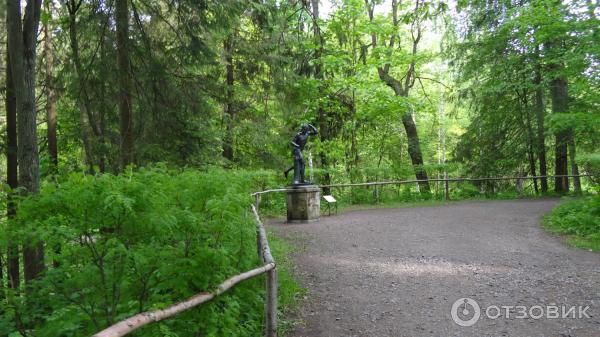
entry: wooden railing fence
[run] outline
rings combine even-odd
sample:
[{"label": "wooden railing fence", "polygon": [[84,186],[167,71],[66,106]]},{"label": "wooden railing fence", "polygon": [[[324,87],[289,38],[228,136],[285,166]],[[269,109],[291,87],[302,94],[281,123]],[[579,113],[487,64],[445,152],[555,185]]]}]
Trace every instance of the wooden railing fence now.
[{"label": "wooden railing fence", "polygon": [[424,180],[420,180],[416,179],[412,180],[385,181],[381,182],[351,183],[339,184],[319,185],[320,189],[327,188],[334,188],[357,187],[392,185],[413,184],[426,181],[431,182],[444,182],[444,193],[446,199],[450,199],[449,183],[454,182],[470,182],[493,181],[502,181],[513,180],[518,183],[527,180],[535,180],[543,178],[561,178],[584,177],[593,177],[593,175],[587,174],[581,174],[579,175],[556,175],[534,176],[521,176],[499,177],[464,178],[435,178]]}]

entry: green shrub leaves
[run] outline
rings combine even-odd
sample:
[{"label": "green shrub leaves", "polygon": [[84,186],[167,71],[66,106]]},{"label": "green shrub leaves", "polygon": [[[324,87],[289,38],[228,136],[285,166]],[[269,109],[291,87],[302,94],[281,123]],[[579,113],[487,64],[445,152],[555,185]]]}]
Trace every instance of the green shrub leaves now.
[{"label": "green shrub leaves", "polygon": [[[88,336],[122,319],[139,312],[165,307],[199,292],[212,290],[225,279],[261,264],[256,255],[255,224],[247,209],[252,200],[248,193],[258,188],[256,176],[251,174],[213,169],[203,172],[193,170],[171,171],[160,166],[117,176],[72,174],[45,185],[40,195],[22,200],[11,231],[6,230],[1,237],[18,238],[20,244],[42,239],[46,244],[48,269],[42,278],[21,291],[22,295],[2,303],[4,314],[0,319],[0,331],[11,332],[30,330],[37,336]],[[242,283],[227,295],[209,304],[182,314],[178,318],[143,328],[137,336],[256,336],[261,334],[263,313],[263,287],[260,279]],[[2,240],[3,251],[8,240]]]}]

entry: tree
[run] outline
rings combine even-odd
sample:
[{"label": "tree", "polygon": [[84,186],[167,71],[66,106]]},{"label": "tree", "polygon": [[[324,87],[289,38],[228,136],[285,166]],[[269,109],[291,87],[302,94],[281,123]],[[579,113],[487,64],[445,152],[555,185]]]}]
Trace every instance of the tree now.
[{"label": "tree", "polygon": [[120,133],[121,140],[120,144],[121,162],[122,169],[133,162],[133,118],[131,88],[131,73],[129,55],[129,11],[128,0],[115,0],[116,44],[117,42],[117,64],[119,84],[119,101]]},{"label": "tree", "polygon": [[93,136],[97,135],[101,132],[95,119],[89,91],[83,68],[80,52],[79,41],[77,26],[77,16],[83,1],[69,0],[66,3],[69,19],[68,29],[69,33],[69,44],[73,63],[75,70],[75,77],[78,84],[78,91],[76,98],[79,109],[79,127],[84,153],[84,161],[89,172],[93,172],[95,163],[92,142],[93,144]]},{"label": "tree", "polygon": [[235,108],[234,99],[234,63],[233,59],[234,47],[233,45],[234,41],[235,33],[232,32],[227,36],[223,42],[223,49],[226,66],[225,98],[224,111],[224,118],[226,127],[225,130],[225,135],[223,143],[223,157],[233,162],[234,156],[233,148],[234,136]]},{"label": "tree", "polygon": [[[407,98],[417,79],[416,70],[419,43],[422,37],[422,22],[426,17],[430,15],[429,10],[430,4],[421,0],[417,0],[413,11],[405,17],[411,20],[410,27],[410,31],[411,45],[409,53],[406,54],[410,59],[409,63],[401,78],[399,79],[391,73],[391,62],[386,60],[379,61],[384,65],[377,65],[377,72],[380,79],[393,90],[396,96]],[[407,111],[402,114],[402,121],[408,140],[408,150],[414,169],[416,178],[418,179],[421,192],[428,194],[430,190],[427,173],[423,166],[424,162],[419,137],[413,115],[412,108]],[[398,39],[400,20],[398,14],[399,4],[397,0],[392,0],[392,29],[388,42],[383,41],[383,48],[387,49],[384,53],[391,53],[394,48],[402,48]],[[374,10],[375,4],[365,0],[368,16],[371,23],[374,23]],[[382,46],[378,46],[378,34],[374,31],[371,35],[371,45],[374,50],[381,50]],[[399,53],[405,53],[403,50]]]},{"label": "tree", "polygon": [[[36,68],[36,46],[41,6],[41,0],[29,0],[26,5],[22,23],[20,0],[9,0],[7,4],[7,28],[8,48],[14,92],[16,98],[19,180],[19,185],[28,193],[39,193],[40,184],[39,157],[37,139],[37,117],[35,88]],[[43,243],[38,239],[33,241],[23,249],[24,273],[25,281],[29,282],[36,278],[45,268]]]},{"label": "tree", "polygon": [[543,88],[540,59],[540,49],[539,44],[536,44],[535,49],[535,73],[534,77],[535,93],[535,113],[537,125],[536,142],[537,140],[537,153],[539,161],[539,165],[541,178],[541,191],[544,193],[548,191],[547,167],[546,160],[546,151],[544,131],[544,126],[545,110]]},{"label": "tree", "polygon": [[57,130],[56,103],[57,98],[56,96],[54,70],[54,54],[52,42],[52,35],[50,26],[51,10],[51,0],[45,0],[44,2],[46,17],[44,20],[44,41],[43,45],[45,62],[45,88],[46,104],[45,104],[47,128],[47,135],[48,151],[53,172],[55,172],[58,166]]},{"label": "tree", "polygon": [[[570,94],[571,83],[579,82],[573,88],[580,88],[594,78],[592,69],[594,51],[588,45],[594,30],[589,26],[591,20],[583,13],[570,12],[568,6],[555,1],[532,0],[519,4],[500,1],[467,1],[458,7],[466,11],[469,24],[460,28],[466,31],[464,42],[457,45],[462,59],[459,63],[464,82],[469,84],[463,94],[475,100],[473,106],[478,113],[474,121],[487,120],[494,123],[479,124],[479,129],[473,128],[472,132],[481,134],[482,138],[476,146],[484,146],[480,162],[489,166],[480,170],[489,172],[502,164],[517,171],[526,156],[531,174],[535,174],[534,153],[539,161],[540,174],[544,176],[548,174],[546,159],[546,132],[554,134],[554,189],[559,192],[568,192],[568,167],[570,161],[572,173],[578,172],[576,151],[577,123],[570,106],[588,100],[589,94]],[[524,117],[534,115],[530,120],[524,118],[520,126],[509,122],[514,119],[514,111],[521,111]],[[466,146],[473,146],[474,138],[464,136],[464,144],[459,147],[467,154]],[[549,182],[543,176],[541,180],[541,192],[547,192]],[[514,134],[510,138],[496,133],[494,128],[502,128],[505,135]],[[552,114],[547,116],[545,107],[551,105]],[[573,178],[574,186],[580,186],[577,178]],[[528,145],[524,148],[520,146],[522,141]]]},{"label": "tree", "polygon": [[[6,61],[6,94],[5,101],[7,130],[6,134],[6,153],[7,175],[7,184],[11,190],[7,200],[7,218],[13,219],[16,213],[15,205],[12,199],[12,192],[18,188],[18,166],[17,127],[17,105],[14,90],[14,83],[12,75],[10,54],[7,52]],[[15,289],[19,287],[20,279],[19,262],[19,249],[18,245],[12,244],[8,246],[7,256],[8,258],[8,281],[9,287]]]},{"label": "tree", "polygon": [[[560,130],[555,135],[555,176],[555,192],[568,192],[569,188],[569,179],[564,175],[568,175],[568,170],[567,147],[569,139],[569,134],[568,130]],[[568,110],[568,84],[567,79],[559,75],[551,80],[550,90],[552,102],[552,109],[553,113],[566,113]]]}]

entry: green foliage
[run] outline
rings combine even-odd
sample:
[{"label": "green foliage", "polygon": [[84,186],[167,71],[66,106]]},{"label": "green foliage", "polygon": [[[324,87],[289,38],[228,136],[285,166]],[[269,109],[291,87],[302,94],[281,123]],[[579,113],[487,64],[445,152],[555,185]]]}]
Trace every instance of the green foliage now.
[{"label": "green foliage", "polygon": [[564,201],[544,218],[544,226],[552,232],[568,236],[568,242],[577,247],[584,248],[596,251],[600,251],[600,194],[593,195]]},{"label": "green foliage", "polygon": [[[533,0],[520,3],[501,1],[460,1],[458,7],[467,21],[455,21],[455,31],[449,30],[450,35],[456,34],[449,41],[448,52],[458,72],[458,99],[467,103],[471,116],[470,124],[455,150],[455,158],[466,164],[467,174],[478,176],[490,176],[524,172],[534,173],[536,160],[542,150],[546,152],[547,164],[552,162],[552,153],[545,148],[554,142],[554,135],[561,132],[567,132],[574,138],[578,152],[593,153],[596,149],[599,135],[598,130],[598,57],[597,44],[589,43],[597,38],[595,31],[598,22],[594,14],[597,5],[580,1],[562,2],[543,0]],[[551,89],[554,79],[564,79],[568,88],[568,113],[548,113],[554,109],[558,98]],[[536,139],[538,132],[544,135],[544,143]],[[548,164],[548,173],[552,173],[552,167]]]},{"label": "green foliage", "polygon": [[587,172],[590,172],[595,178],[600,177],[600,152],[591,153],[583,154],[578,155],[577,162],[581,163]]},{"label": "green foliage", "polygon": [[[260,265],[256,253],[255,222],[249,211],[251,200],[249,192],[258,188],[261,174],[210,169],[204,172],[190,170],[176,171],[156,167],[127,172],[119,176],[71,174],[46,184],[39,195],[22,200],[19,204],[19,212],[11,231],[3,230],[1,249],[5,251],[8,237],[24,245],[41,239],[47,245],[47,272],[32,284],[23,300],[3,301],[1,310],[6,313],[0,320],[0,331],[13,332],[28,325],[36,336],[87,336],[135,313],[165,307],[199,292],[212,290],[225,279]],[[245,282],[211,303],[182,314],[175,319],[148,326],[135,336],[259,336],[262,330],[264,295],[263,279]],[[298,289],[287,275],[282,284],[282,293],[289,296]],[[276,253],[284,256],[286,249],[280,248]]]}]

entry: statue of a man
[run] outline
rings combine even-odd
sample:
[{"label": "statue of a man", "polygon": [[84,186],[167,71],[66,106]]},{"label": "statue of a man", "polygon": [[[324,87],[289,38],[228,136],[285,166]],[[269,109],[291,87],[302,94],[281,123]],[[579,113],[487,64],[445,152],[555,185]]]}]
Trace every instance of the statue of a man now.
[{"label": "statue of a man", "polygon": [[294,177],[293,184],[296,185],[306,184],[310,183],[304,179],[305,166],[303,159],[302,151],[307,142],[309,136],[315,135],[319,134],[317,130],[313,125],[309,124],[303,124],[298,132],[291,142],[293,158],[294,158],[294,165],[288,169],[284,173],[286,178],[288,177],[288,173],[292,170],[294,170]]}]

